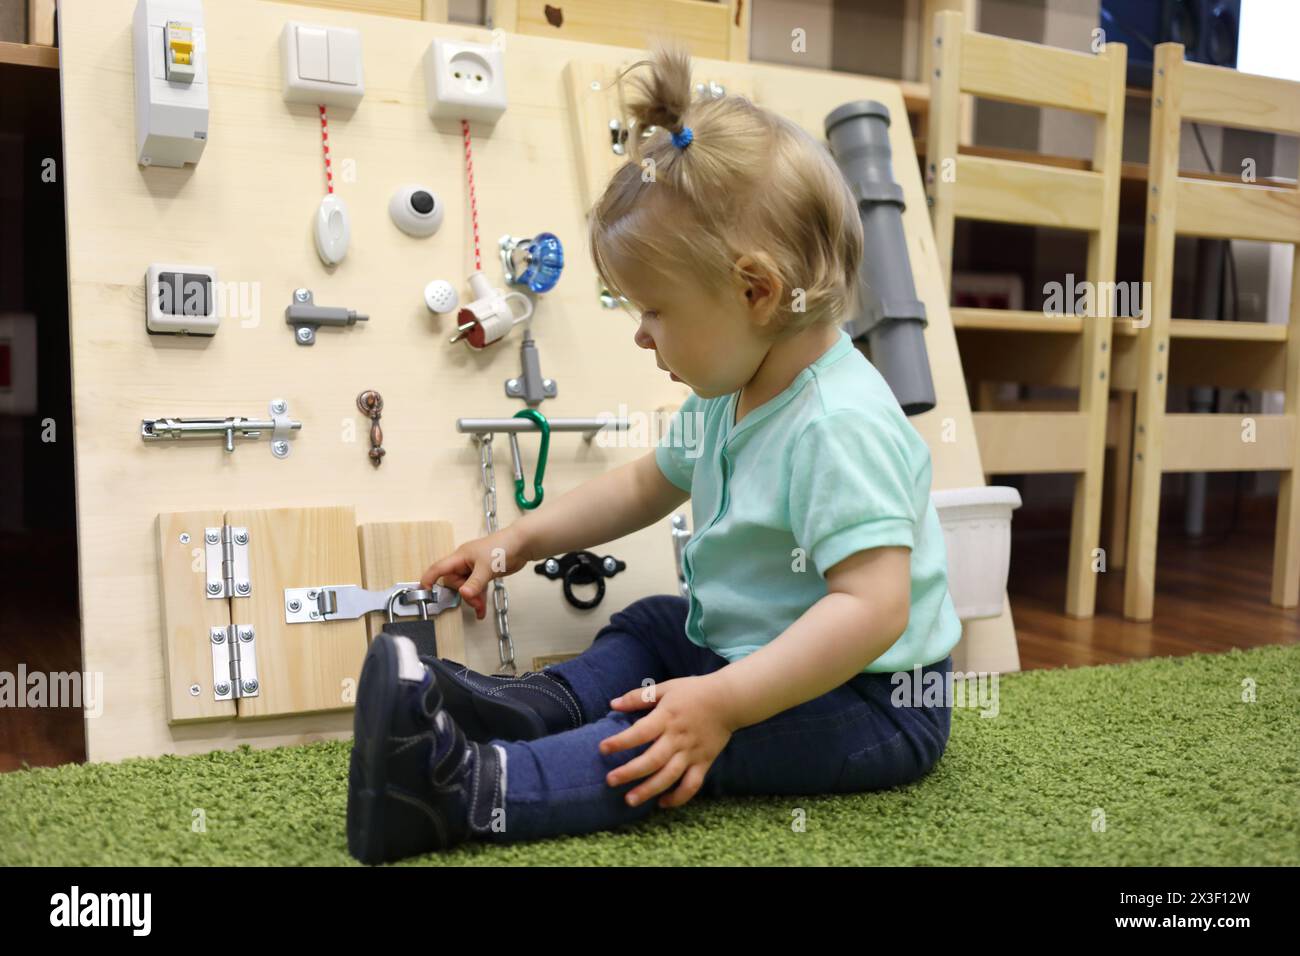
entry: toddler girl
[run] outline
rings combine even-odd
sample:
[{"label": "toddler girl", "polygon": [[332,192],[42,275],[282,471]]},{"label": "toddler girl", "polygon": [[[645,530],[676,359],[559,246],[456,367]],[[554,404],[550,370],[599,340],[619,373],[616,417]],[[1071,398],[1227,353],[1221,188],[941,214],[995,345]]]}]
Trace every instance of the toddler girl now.
[{"label": "toddler girl", "polygon": [[349,850],[365,863],[392,860],[473,839],[512,841],[612,828],[704,795],[835,793],[899,786],[928,774],[945,749],[952,715],[948,701],[916,706],[911,681],[949,672],[961,628],[947,587],[945,543],[930,494],[930,453],[881,376],[839,326],[855,310],[863,237],[854,197],[826,148],[793,123],[738,96],[694,101],[687,53],[660,47],[636,77],[635,129],[658,128],[629,142],[632,159],[616,172],[590,215],[590,243],[597,272],[637,319],[634,341],[691,392],[655,451],[590,481],[491,535],[467,543],[429,566],[420,585],[454,587],[483,620],[489,582],[548,556],[597,546],[657,522],[691,498],[694,534],[682,557],[691,596],[649,596],[612,615],[584,654],[515,678],[481,675],[449,660],[419,656],[409,638],[380,634],[367,653],[358,689],[347,820]]}]

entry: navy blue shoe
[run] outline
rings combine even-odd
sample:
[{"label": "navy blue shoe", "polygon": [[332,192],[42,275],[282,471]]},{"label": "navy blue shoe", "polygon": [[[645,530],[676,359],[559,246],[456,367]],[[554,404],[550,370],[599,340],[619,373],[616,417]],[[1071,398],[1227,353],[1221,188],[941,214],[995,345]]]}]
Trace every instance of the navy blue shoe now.
[{"label": "navy blue shoe", "polygon": [[363,863],[374,864],[443,849],[492,831],[497,809],[504,810],[505,782],[504,754],[493,745],[471,742],[445,709],[438,680],[409,638],[381,632],[367,650],[358,686],[348,787],[347,834],[349,852]]},{"label": "navy blue shoe", "polygon": [[496,739],[511,741],[532,740],[581,726],[584,720],[580,704],[565,681],[544,671],[526,673],[517,677],[503,677],[484,675],[470,670],[463,664],[441,658],[422,658],[434,671],[443,694],[445,708],[471,741],[486,742]]}]

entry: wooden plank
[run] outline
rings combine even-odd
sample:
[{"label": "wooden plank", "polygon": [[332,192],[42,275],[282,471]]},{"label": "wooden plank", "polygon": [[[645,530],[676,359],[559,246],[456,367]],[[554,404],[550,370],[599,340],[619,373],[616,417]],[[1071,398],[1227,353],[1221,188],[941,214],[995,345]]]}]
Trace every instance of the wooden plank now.
[{"label": "wooden plank", "polygon": [[1067,314],[1057,315],[1046,315],[1040,311],[953,307],[951,311],[954,327],[964,329],[979,329],[1018,332],[1070,333],[1077,334],[1082,330],[1083,321],[1081,317]]},{"label": "wooden plank", "polygon": [[924,178],[943,284],[946,291],[951,286],[952,256],[958,191],[956,177],[962,112],[963,108],[959,92],[965,17],[957,11],[941,11],[933,17],[933,68],[930,78],[931,100],[929,111],[925,169]]},{"label": "wooden plank", "polygon": [[734,62],[750,62],[750,39],[752,28],[752,12],[753,6],[751,0],[728,0],[729,13],[728,18],[729,27],[728,34],[728,59]]},{"label": "wooden plank", "polygon": [[1109,72],[1101,58],[1088,54],[968,30],[964,35],[961,86],[963,92],[998,100],[1029,105],[1053,107],[1096,114],[1105,114],[1111,105]]},{"label": "wooden plank", "polygon": [[59,63],[59,49],[52,47],[0,41],[0,63],[41,68],[58,69]]},{"label": "wooden plank", "polygon": [[1235,414],[1166,414],[1164,418],[1164,449],[1163,472],[1280,470],[1290,468],[1295,452],[1295,415]]},{"label": "wooden plank", "polygon": [[1150,187],[1147,192],[1143,279],[1152,285],[1145,315],[1150,324],[1137,339],[1138,348],[1132,480],[1123,615],[1131,620],[1147,621],[1153,616],[1155,584],[1154,580],[1164,446],[1164,420],[1167,396],[1176,204],[1181,122],[1180,103],[1184,62],[1177,44],[1157,46],[1149,141]]},{"label": "wooden plank", "polygon": [[[205,528],[222,526],[225,514],[219,510],[158,514],[156,521],[167,721],[171,724],[198,721],[233,718],[236,713],[235,701],[215,699],[210,628],[230,625],[230,603],[228,599],[209,599],[206,594]],[[199,687],[197,695],[190,692],[193,686]]]},{"label": "wooden plank", "polygon": [[[275,2],[284,3],[358,13],[396,17],[418,20],[423,19],[423,0],[275,0]],[[296,18],[309,20],[309,11],[303,11],[302,17]]]},{"label": "wooden plank", "polygon": [[1086,443],[1090,428],[1087,413],[1019,412],[973,412],[972,416],[979,442],[982,460],[986,474],[1027,473],[1061,473],[1082,471],[1087,463]]},{"label": "wooden plank", "polygon": [[1177,218],[1176,226],[1178,234],[1214,238],[1234,238],[1269,242],[1300,243],[1300,190],[1292,188],[1264,187],[1187,179],[1179,177],[1176,190]]},{"label": "wooden plank", "polygon": [[27,0],[27,43],[34,45],[54,46],[55,41],[55,28],[56,0]]},{"label": "wooden plank", "polygon": [[[1094,58],[1104,76],[1106,97],[1103,116],[1094,126],[1093,168],[1101,178],[1098,229],[1089,235],[1085,277],[1099,292],[1091,307],[1093,315],[1083,317],[1079,406],[1089,422],[1084,443],[1086,462],[1074,493],[1067,582],[1066,615],[1081,618],[1091,617],[1095,612],[1097,573],[1093,570],[1095,553],[1100,543],[1100,525],[1104,479],[1105,444],[1111,384],[1108,371],[1111,363],[1112,305],[1108,291],[1114,289],[1124,114],[1126,47],[1118,43],[1107,43],[1103,52]],[[1127,507],[1127,488],[1113,485],[1112,511],[1120,511]]]},{"label": "wooden plank", "polygon": [[1177,388],[1203,386],[1259,390],[1285,390],[1287,371],[1285,349],[1274,342],[1207,338],[1175,338],[1170,341],[1170,356],[1168,366],[1168,386]]},{"label": "wooden plank", "polygon": [[351,506],[228,511],[226,521],[233,527],[247,527],[252,594],[247,598],[232,598],[231,624],[255,627],[259,696],[241,698],[237,706],[240,719],[314,713],[351,708],[366,646],[365,625],[360,619],[286,624],[284,589],[321,585],[362,583],[354,512]]},{"label": "wooden plank", "polygon": [[699,0],[647,0],[631,5],[622,0],[564,0],[563,4],[549,5],[541,3],[524,4],[519,9],[516,31],[521,34],[646,50],[657,36],[670,36],[685,43],[693,57],[706,57],[721,60],[731,59],[732,31],[729,5]]},{"label": "wooden plank", "polygon": [[1288,80],[1247,73],[1233,69],[1188,62],[1184,68],[1181,101],[1181,113],[1185,121],[1198,121],[1223,126],[1264,130],[1291,136],[1300,135],[1300,83]]},{"label": "wooden plank", "polygon": [[[380,522],[363,524],[358,529],[362,575],[365,587],[373,590],[384,589],[401,582],[418,582],[431,563],[455,550],[452,524],[444,521],[420,521],[416,522]],[[435,617],[439,657],[465,662],[463,606],[447,610]],[[367,629],[371,640],[383,628],[383,615],[369,615]]]},{"label": "wooden plank", "polygon": [[1084,230],[1096,230],[1101,226],[1104,184],[1100,173],[964,155],[956,158],[956,175],[959,186],[955,193],[955,216],[959,218]]},{"label": "wooden plank", "polygon": [[1288,326],[1264,322],[1238,321],[1214,321],[1199,319],[1170,319],[1170,335],[1176,339],[1199,339],[1221,341],[1279,342],[1287,340]]}]

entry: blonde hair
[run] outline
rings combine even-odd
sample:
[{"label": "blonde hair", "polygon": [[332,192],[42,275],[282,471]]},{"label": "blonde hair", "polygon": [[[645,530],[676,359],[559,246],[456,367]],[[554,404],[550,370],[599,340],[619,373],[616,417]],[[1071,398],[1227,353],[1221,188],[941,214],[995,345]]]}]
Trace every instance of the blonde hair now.
[{"label": "blonde hair", "polygon": [[[634,121],[628,140],[630,160],[617,169],[589,215],[589,242],[597,272],[612,293],[622,295],[610,261],[637,261],[665,275],[688,271],[707,289],[725,289],[738,270],[736,259],[747,254],[783,286],[771,321],[775,339],[824,322],[841,322],[857,309],[863,234],[856,201],[828,149],[794,123],[735,94],[709,99],[692,99],[690,56],[682,46],[659,44],[650,56],[619,74],[618,81],[637,67],[650,66],[649,77],[631,77],[640,97],[630,101],[627,108]],[[671,136],[690,126],[694,139],[682,149],[675,145]],[[659,128],[643,139],[642,130],[650,125]]]}]

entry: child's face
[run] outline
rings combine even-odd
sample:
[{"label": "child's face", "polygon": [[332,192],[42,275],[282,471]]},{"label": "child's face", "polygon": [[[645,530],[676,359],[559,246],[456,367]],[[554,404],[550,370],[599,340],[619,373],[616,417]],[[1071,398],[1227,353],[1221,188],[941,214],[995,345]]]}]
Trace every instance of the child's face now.
[{"label": "child's face", "polygon": [[656,352],[656,364],[693,389],[702,398],[713,398],[740,390],[751,380],[773,343],[768,333],[767,318],[771,312],[775,296],[766,288],[737,280],[722,291],[698,288],[693,279],[671,279],[638,263],[627,263],[618,272],[626,296],[642,314],[633,340],[638,346]]}]

